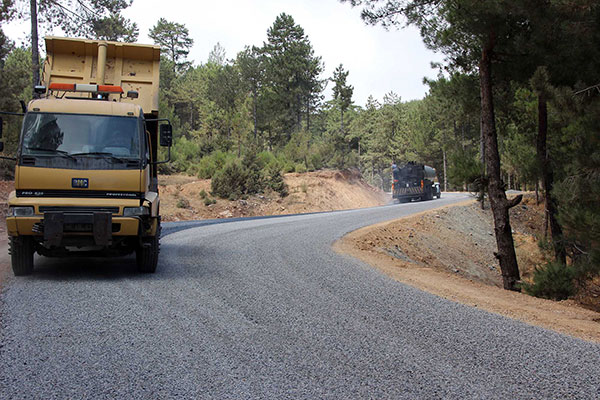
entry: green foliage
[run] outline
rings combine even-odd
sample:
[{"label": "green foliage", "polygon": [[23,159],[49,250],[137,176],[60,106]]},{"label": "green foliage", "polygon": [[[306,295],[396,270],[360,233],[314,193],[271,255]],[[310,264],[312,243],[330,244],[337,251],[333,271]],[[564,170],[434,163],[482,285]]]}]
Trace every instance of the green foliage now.
[{"label": "green foliage", "polygon": [[94,39],[115,40],[119,41],[136,42],[138,35],[138,29],[137,24],[123,17],[121,12],[132,4],[132,0],[81,0],[64,2],[60,5],[57,1],[39,0],[37,3],[39,20],[44,22],[49,28],[58,27],[68,36],[83,37]]},{"label": "green foliage", "polygon": [[136,42],[139,34],[139,30],[136,23],[132,23],[121,15],[110,15],[102,18],[93,20],[92,23],[92,29],[94,33],[94,38],[103,40],[116,41],[121,41],[131,43]]},{"label": "green foliage", "polygon": [[149,30],[149,35],[154,41],[166,54],[170,59],[175,72],[182,73],[192,64],[186,59],[193,44],[193,39],[189,37],[189,32],[185,25],[168,21],[161,17],[154,26]]},{"label": "green foliage", "polygon": [[287,184],[284,182],[283,177],[279,168],[275,164],[271,164],[265,172],[267,182],[270,189],[280,194],[281,197],[285,197],[288,195],[289,191]]},{"label": "green foliage", "polygon": [[212,177],[211,186],[212,194],[222,198],[228,198],[234,200],[240,198],[243,194],[247,193],[246,183],[248,171],[243,167],[241,161],[236,159],[230,161],[221,169],[216,172]]},{"label": "green foliage", "polygon": [[177,200],[176,207],[178,208],[182,208],[184,209],[189,208],[190,205],[188,200],[181,198]]},{"label": "green foliage", "polygon": [[296,24],[293,18],[289,15],[283,13],[278,16],[273,24],[267,31],[268,40],[261,50],[266,58],[266,74],[265,79],[270,87],[267,100],[269,111],[264,122],[276,127],[283,135],[274,144],[280,144],[283,138],[289,139],[292,133],[301,129],[300,123],[304,112],[310,112],[306,105],[314,104],[314,99],[321,90],[322,85],[318,78],[323,69],[321,58],[314,55],[312,46],[302,27]]},{"label": "green foliage", "polygon": [[213,204],[216,204],[216,200],[213,198],[209,197],[205,197],[204,200],[204,204],[205,206],[209,206]]},{"label": "green foliage", "polygon": [[481,174],[481,164],[479,160],[477,160],[474,154],[469,152],[459,150],[455,152],[450,156],[448,172],[448,176],[451,182],[460,187],[463,185],[468,187],[479,179]]},{"label": "green foliage", "polygon": [[523,287],[528,294],[538,297],[557,300],[563,300],[568,298],[575,293],[575,288],[574,284],[575,272],[572,268],[568,267],[563,264],[555,262],[550,262],[536,269],[534,273],[532,284],[524,284]]},{"label": "green foliage", "polygon": [[224,167],[218,170],[214,175],[211,183],[213,195],[234,200],[241,198],[247,195],[261,193],[268,189],[278,192],[282,197],[288,195],[288,189],[283,179],[281,172],[281,161],[275,157],[264,152],[257,154],[252,151],[248,151],[242,159],[234,159],[227,162]]},{"label": "green foliage", "polygon": [[206,199],[208,195],[206,191],[203,188],[199,193],[200,198],[202,199]]},{"label": "green foliage", "polygon": [[[3,49],[0,46],[0,56],[6,53],[6,58],[0,58],[0,111],[21,112],[21,108],[19,104],[19,99],[27,102],[31,99],[32,95],[31,83],[32,79],[31,64],[31,53],[29,49],[21,48],[13,48],[11,42],[6,42]],[[4,150],[3,155],[8,156],[15,156],[17,149],[19,140],[20,128],[22,121],[22,117],[2,115],[4,123],[2,140],[4,143]],[[0,179],[13,179],[15,162],[7,160],[0,160]]]},{"label": "green foliage", "polygon": [[235,155],[231,153],[219,151],[216,151],[200,159],[197,166],[197,171],[198,177],[204,179],[208,179],[212,178],[217,171],[221,169],[226,165],[228,161],[235,159]]}]

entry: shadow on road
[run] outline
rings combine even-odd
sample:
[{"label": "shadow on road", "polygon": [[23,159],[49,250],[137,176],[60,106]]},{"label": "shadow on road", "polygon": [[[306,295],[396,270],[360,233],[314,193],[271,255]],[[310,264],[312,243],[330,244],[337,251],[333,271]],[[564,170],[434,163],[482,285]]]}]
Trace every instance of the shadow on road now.
[{"label": "shadow on road", "polygon": [[[78,281],[93,280],[116,281],[124,279],[145,280],[165,280],[199,278],[219,273],[218,268],[204,261],[205,257],[200,257],[199,254],[211,254],[211,249],[205,248],[201,245],[188,246],[177,245],[176,250],[170,245],[162,245],[157,272],[149,274],[138,272],[136,263],[135,254],[122,257],[98,258],[77,257],[57,258],[35,256],[35,268],[33,274],[19,279],[54,281]],[[173,261],[174,252],[176,252],[176,262]]]}]

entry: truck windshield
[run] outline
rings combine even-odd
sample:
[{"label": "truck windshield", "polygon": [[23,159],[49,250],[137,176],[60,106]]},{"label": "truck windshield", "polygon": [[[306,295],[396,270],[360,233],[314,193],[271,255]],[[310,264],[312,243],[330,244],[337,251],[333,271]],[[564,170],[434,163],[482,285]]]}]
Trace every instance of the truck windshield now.
[{"label": "truck windshield", "polygon": [[66,156],[75,155],[103,155],[121,158],[140,158],[140,141],[139,122],[138,118],[132,117],[47,113],[28,113],[24,120],[22,154],[39,156],[48,155],[60,155]]}]

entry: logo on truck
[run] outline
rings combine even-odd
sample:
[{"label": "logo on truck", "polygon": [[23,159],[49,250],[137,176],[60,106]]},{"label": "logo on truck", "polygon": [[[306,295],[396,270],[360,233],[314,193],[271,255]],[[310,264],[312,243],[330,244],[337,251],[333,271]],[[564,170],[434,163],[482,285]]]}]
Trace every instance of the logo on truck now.
[{"label": "logo on truck", "polygon": [[88,188],[89,186],[89,180],[86,178],[72,178],[72,187],[75,188]]}]

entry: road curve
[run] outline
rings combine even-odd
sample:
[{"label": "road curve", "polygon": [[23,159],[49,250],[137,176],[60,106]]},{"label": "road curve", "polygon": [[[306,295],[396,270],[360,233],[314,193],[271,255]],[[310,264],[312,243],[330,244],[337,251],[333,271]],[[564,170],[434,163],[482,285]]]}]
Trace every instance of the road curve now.
[{"label": "road curve", "polygon": [[461,195],[447,195],[440,200],[339,212],[214,223],[167,224],[157,274],[137,275],[132,257],[107,261],[38,259],[36,272],[31,277],[10,279],[0,296],[0,399],[127,398],[213,398],[218,399],[341,398],[480,398],[484,399],[551,398],[600,398],[600,346],[441,299],[392,280],[362,262],[333,253],[330,246],[339,236],[360,227],[466,199]]}]

